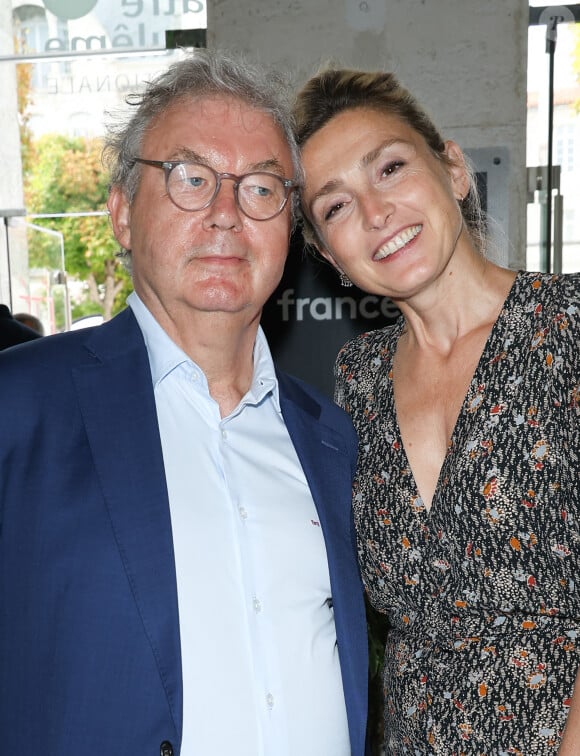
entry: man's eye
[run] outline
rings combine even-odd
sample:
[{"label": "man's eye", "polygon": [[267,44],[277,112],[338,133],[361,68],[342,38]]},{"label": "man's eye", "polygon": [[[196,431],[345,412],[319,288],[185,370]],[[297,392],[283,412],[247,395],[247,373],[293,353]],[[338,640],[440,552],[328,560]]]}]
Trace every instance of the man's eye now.
[{"label": "man's eye", "polygon": [[202,177],[194,176],[190,176],[186,178],[186,183],[193,188],[200,188],[204,185],[205,181]]},{"label": "man's eye", "polygon": [[260,197],[269,197],[272,193],[271,188],[261,185],[252,185],[249,189],[250,191]]}]

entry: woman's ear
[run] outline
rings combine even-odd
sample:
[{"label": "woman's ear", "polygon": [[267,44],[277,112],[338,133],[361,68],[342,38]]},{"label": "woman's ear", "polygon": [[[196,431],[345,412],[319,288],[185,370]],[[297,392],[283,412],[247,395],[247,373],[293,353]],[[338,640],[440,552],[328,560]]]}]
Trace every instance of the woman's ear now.
[{"label": "woman's ear", "polygon": [[457,200],[461,201],[466,197],[471,187],[469,173],[466,164],[466,159],[459,145],[451,140],[445,141],[445,153],[448,163],[447,168],[452,184],[454,194]]},{"label": "woman's ear", "polygon": [[331,254],[326,248],[319,244],[315,244],[316,249],[320,256],[324,259],[340,274],[344,273],[336,262],[334,258]]},{"label": "woman's ear", "polygon": [[341,285],[345,287],[349,287],[353,285],[349,277],[340,266],[332,255],[327,249],[316,243],[316,249],[319,255],[332,266],[339,277]]}]

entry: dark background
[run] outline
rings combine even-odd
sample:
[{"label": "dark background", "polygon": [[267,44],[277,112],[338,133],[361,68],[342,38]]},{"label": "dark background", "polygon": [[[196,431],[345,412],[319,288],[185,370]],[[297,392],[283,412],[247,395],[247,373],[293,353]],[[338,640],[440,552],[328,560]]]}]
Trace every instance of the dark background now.
[{"label": "dark background", "polygon": [[[363,332],[380,328],[395,321],[398,311],[389,301],[367,295],[356,287],[341,287],[337,273],[329,264],[306,251],[301,232],[293,233],[285,272],[280,284],[265,306],[262,322],[275,362],[282,369],[312,384],[332,398],[334,389],[333,368],[336,356],[341,346],[351,338]],[[339,301],[345,297],[352,301],[343,304]],[[283,306],[282,301],[285,291],[287,305]],[[388,315],[380,313],[381,303],[384,310]],[[308,302],[296,303],[307,298]],[[356,310],[353,318],[350,310]]]}]

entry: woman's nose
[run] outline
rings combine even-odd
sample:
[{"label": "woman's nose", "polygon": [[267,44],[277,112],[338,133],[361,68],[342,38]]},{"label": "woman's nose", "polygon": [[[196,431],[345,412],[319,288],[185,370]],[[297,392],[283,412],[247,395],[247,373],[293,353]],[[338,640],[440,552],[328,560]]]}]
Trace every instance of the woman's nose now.
[{"label": "woman's nose", "polygon": [[366,228],[381,228],[385,226],[394,211],[394,204],[390,193],[372,188],[365,193],[364,199],[361,202],[361,207],[364,223]]}]

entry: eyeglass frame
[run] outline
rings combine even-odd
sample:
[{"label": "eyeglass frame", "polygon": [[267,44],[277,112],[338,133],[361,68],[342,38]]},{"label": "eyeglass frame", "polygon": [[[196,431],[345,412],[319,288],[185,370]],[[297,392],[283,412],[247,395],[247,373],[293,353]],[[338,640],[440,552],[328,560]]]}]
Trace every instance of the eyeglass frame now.
[{"label": "eyeglass frame", "polygon": [[[167,193],[172,203],[181,210],[185,212],[197,212],[208,208],[215,200],[219,193],[223,178],[233,180],[234,196],[237,208],[247,217],[257,222],[271,220],[280,215],[286,206],[292,191],[299,188],[298,182],[293,179],[288,179],[268,171],[251,171],[242,175],[238,175],[228,172],[219,172],[205,163],[187,160],[163,161],[146,159],[138,157],[132,157],[133,166],[138,163],[164,169],[165,181]],[[181,207],[172,197],[169,187],[169,179],[171,172],[179,165],[199,165],[210,171],[215,177],[216,183],[214,191],[209,200],[201,207],[193,210]],[[239,185],[246,177],[256,174],[264,174],[272,177],[280,181],[284,187],[285,195],[281,206],[273,215],[266,218],[255,218],[247,213],[240,204],[238,193]]]}]

